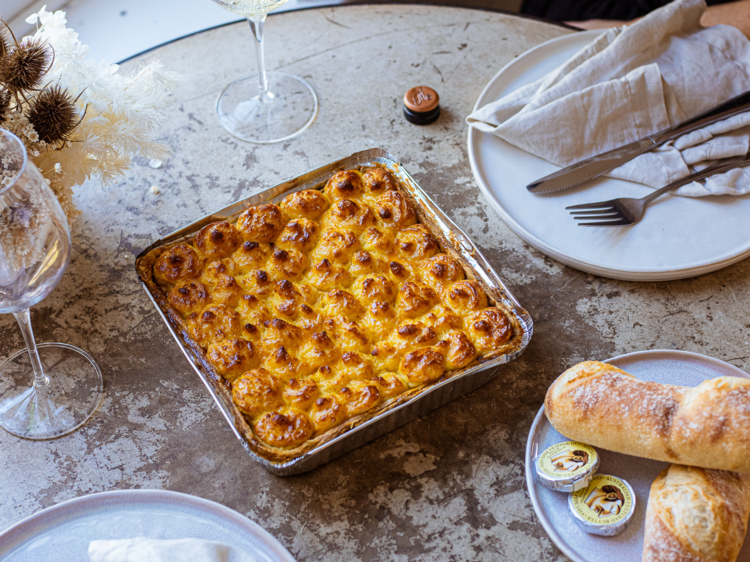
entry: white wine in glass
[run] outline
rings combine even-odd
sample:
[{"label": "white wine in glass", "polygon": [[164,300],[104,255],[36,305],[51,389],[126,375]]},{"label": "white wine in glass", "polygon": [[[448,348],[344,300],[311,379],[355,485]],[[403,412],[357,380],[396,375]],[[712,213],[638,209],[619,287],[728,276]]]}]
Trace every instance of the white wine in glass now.
[{"label": "white wine in glass", "polygon": [[102,394],[102,377],[97,363],[85,352],[66,343],[44,343],[37,346],[31,326],[29,309],[47,296],[59,282],[69,262],[71,242],[66,217],[57,199],[36,167],[28,158],[23,143],[10,132],[0,129],[0,313],[12,313],[18,322],[27,348],[11,355],[0,367],[0,426],[12,434],[29,439],[48,439],[62,436],[79,428],[94,413]]},{"label": "white wine in glass", "polygon": [[247,18],[256,41],[257,73],[240,77],[228,85],[219,96],[216,107],[218,116],[224,128],[237,138],[254,143],[267,144],[288,140],[307,129],[314,121],[318,108],[317,96],[311,86],[301,78],[281,71],[267,72],[265,68],[264,51],[264,28],[267,14],[288,0],[212,0],[217,4],[227,10]]}]

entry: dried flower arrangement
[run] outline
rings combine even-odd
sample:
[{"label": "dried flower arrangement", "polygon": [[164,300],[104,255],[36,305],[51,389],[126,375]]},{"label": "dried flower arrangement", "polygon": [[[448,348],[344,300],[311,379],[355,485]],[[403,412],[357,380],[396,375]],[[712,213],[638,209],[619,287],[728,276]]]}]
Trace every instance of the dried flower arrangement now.
[{"label": "dried flower arrangement", "polygon": [[47,12],[44,7],[25,21],[38,26],[35,34],[18,41],[4,21],[0,20],[0,127],[15,133],[25,145],[29,156],[49,182],[70,221],[79,214],[72,201],[73,187],[93,177],[108,185],[127,170],[135,154],[150,159],[164,159],[168,152],[167,147],[154,140],[165,109],[170,103],[170,94],[181,81],[177,75],[164,69],[159,61],[149,62],[128,76],[119,75],[117,65],[96,64],[87,55],[89,49],[78,40],[78,33],[66,27],[65,12]]}]

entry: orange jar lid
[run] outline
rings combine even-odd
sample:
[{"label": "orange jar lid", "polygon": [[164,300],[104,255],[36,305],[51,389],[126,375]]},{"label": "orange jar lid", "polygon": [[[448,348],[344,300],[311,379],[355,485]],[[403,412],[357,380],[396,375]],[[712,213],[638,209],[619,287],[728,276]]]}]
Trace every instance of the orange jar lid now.
[{"label": "orange jar lid", "polygon": [[435,90],[426,86],[417,86],[408,90],[404,96],[404,106],[413,112],[422,113],[428,112],[433,110],[439,106],[439,96]]}]

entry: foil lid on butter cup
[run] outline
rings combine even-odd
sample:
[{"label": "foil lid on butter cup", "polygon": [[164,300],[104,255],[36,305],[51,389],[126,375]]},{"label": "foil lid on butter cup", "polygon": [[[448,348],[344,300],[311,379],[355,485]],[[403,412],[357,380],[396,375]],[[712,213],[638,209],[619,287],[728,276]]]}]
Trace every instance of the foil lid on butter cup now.
[{"label": "foil lid on butter cup", "polygon": [[626,529],[635,511],[636,499],[634,491],[627,482],[614,476],[597,474],[586,488],[571,494],[568,499],[569,509],[576,523],[587,533],[605,536],[616,536]]},{"label": "foil lid on butter cup", "polygon": [[553,445],[542,452],[535,460],[535,466],[537,478],[541,485],[550,489],[563,492],[574,492],[587,486],[598,469],[600,461],[597,451],[588,445],[572,441],[567,441]]}]

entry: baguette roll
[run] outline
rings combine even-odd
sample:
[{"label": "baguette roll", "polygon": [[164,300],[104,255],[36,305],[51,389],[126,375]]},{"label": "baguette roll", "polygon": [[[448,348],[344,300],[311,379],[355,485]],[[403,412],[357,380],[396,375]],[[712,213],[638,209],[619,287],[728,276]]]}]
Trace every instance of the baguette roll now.
[{"label": "baguette roll", "polygon": [[706,381],[693,388],[642,381],[615,367],[604,363],[589,361],[574,366],[566,371],[550,386],[545,399],[546,416],[557,431],[570,439],[613,451],[651,459],[699,467],[750,473],[750,379],[722,377]]},{"label": "baguette roll", "polygon": [[663,471],[652,484],[647,507],[643,557],[643,562],[735,562],[744,541],[750,512],[750,476],[740,473],[691,467],[673,464]]}]

